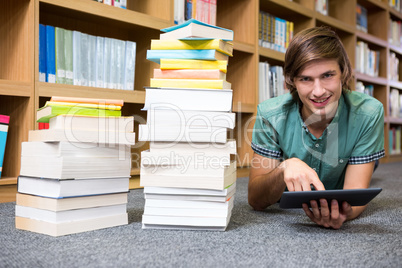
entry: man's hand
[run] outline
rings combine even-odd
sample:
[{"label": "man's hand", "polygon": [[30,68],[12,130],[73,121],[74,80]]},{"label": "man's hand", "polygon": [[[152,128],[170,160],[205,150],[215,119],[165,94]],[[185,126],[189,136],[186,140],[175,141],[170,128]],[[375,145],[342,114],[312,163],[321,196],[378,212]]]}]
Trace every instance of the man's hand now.
[{"label": "man's hand", "polygon": [[326,199],[320,199],[320,208],[315,200],[310,201],[311,211],[308,207],[307,204],[303,204],[303,209],[308,217],[314,222],[319,225],[328,228],[339,229],[342,225],[352,213],[352,208],[347,202],[343,202],[341,209],[339,206],[337,200],[332,200],[330,209]]},{"label": "man's hand", "polygon": [[320,180],[315,170],[309,167],[306,163],[301,160],[297,158],[291,158],[282,162],[280,166],[284,171],[284,181],[289,191],[311,191],[311,185],[313,185],[316,190],[326,190],[323,184]]}]

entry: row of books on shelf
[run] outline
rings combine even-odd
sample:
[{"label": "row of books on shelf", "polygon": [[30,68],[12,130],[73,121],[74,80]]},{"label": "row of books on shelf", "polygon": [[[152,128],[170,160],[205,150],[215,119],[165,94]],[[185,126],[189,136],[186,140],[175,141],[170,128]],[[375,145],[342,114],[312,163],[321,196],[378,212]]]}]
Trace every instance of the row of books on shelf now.
[{"label": "row of books on shelf", "polygon": [[390,52],[389,57],[389,66],[388,79],[394,81],[399,81],[399,59],[394,52]]},{"label": "row of books on shelf", "polygon": [[396,126],[398,127],[391,127],[389,131],[389,151],[391,155],[394,154],[400,154],[402,153],[401,148],[401,139],[402,139],[401,135],[402,127],[400,126]]},{"label": "row of books on shelf", "polygon": [[10,117],[6,115],[1,115],[0,113],[0,177],[1,179],[3,165],[5,152],[6,148],[7,138],[9,125]]},{"label": "row of books on shelf", "polygon": [[270,66],[270,64],[266,62],[260,62],[259,65],[259,103],[263,102],[264,100],[282,95],[288,92],[285,85],[285,81],[283,71],[283,66]]},{"label": "row of books on shelf", "polygon": [[125,41],[112,38],[91,35],[76,31],[40,24],[39,33],[39,81],[44,82],[66,84],[95,87],[117,89],[134,90],[135,67],[136,53],[136,43],[131,41]]},{"label": "row of books on shelf", "polygon": [[294,31],[294,23],[274,16],[264,11],[259,11],[259,21],[258,27],[259,37],[259,45],[263,47],[269,48],[281,52],[285,52],[289,44],[293,37]]},{"label": "row of books on shelf", "polygon": [[356,6],[356,25],[357,29],[366,33],[367,33],[368,29],[367,18],[367,9],[363,6],[357,3]]},{"label": "row of books on shelf", "polygon": [[127,0],[95,0],[93,1],[97,2],[112,6],[125,9],[127,8]]},{"label": "row of books on shelf", "polygon": [[397,10],[397,11],[401,11],[401,4],[400,0],[389,0],[388,2],[390,7],[391,7]]},{"label": "row of books on shelf", "polygon": [[390,96],[390,103],[389,101],[390,107],[390,113],[391,117],[400,118],[402,118],[402,93],[397,89],[391,89]]},{"label": "row of books on shelf", "polygon": [[376,50],[373,50],[369,48],[368,44],[362,41],[358,41],[356,45],[356,71],[361,73],[375,77],[379,76],[380,51]]},{"label": "row of books on shelf", "polygon": [[315,10],[320,13],[324,15],[328,15],[328,11],[329,7],[328,4],[328,0],[315,0]]},{"label": "row of books on shelf", "polygon": [[358,92],[360,92],[368,95],[373,97],[374,95],[374,86],[372,85],[364,85],[364,83],[360,81],[357,81],[356,83],[355,90]]},{"label": "row of books on shelf", "polygon": [[180,24],[187,20],[191,19],[195,19],[202,22],[207,23],[211,25],[216,25],[217,4],[217,0],[174,0],[174,20],[175,24]]},{"label": "row of books on shelf", "polygon": [[395,21],[391,19],[390,20],[389,37],[389,43],[395,46],[400,47],[402,43],[402,32],[401,21]]}]

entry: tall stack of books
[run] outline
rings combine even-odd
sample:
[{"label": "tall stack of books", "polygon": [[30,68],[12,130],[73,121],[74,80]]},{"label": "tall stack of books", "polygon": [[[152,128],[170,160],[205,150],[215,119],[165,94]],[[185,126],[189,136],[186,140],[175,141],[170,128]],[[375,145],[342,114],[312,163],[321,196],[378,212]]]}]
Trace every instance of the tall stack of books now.
[{"label": "tall stack of books", "polygon": [[145,110],[147,110],[147,123],[139,127],[139,141],[150,141],[150,149],[141,153],[141,164],[140,185],[144,186],[145,206],[142,221],[142,228],[214,230],[225,230],[230,220],[236,185],[236,162],[234,158],[236,151],[236,142],[227,138],[228,129],[233,129],[235,125],[235,114],[231,112],[233,94],[230,83],[226,81],[228,57],[232,56],[233,44],[229,41],[233,40],[233,31],[209,25],[193,19],[183,24],[165,29],[159,40],[152,40],[146,58],[160,64],[160,69],[154,69],[154,76],[151,80],[151,87],[146,88]]},{"label": "tall stack of books", "polygon": [[131,145],[134,145],[134,117],[121,117],[122,100],[53,97],[46,105],[37,111],[37,122],[49,122],[49,129],[29,131],[29,141],[22,143],[21,169],[18,181],[18,190],[16,202],[16,228],[54,236],[59,236],[116,226],[128,224],[127,205],[127,194],[129,190],[129,180],[131,168]]}]

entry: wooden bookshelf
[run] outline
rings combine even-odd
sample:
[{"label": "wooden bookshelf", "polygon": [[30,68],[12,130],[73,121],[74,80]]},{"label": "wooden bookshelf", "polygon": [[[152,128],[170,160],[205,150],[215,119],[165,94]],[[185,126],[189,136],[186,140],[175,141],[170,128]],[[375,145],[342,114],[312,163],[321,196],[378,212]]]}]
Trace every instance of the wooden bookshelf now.
[{"label": "wooden bookshelf", "polygon": [[[145,113],[141,111],[145,98],[144,86],[148,86],[153,70],[159,65],[146,60],[146,52],[150,45],[150,40],[159,38],[159,30],[173,25],[174,0],[127,0],[127,10],[109,6],[89,0],[20,0],[16,1],[0,1],[0,63],[0,114],[11,115],[10,126],[2,174],[8,179],[0,178],[0,196],[7,196],[6,200],[0,197],[0,202],[12,201],[15,196],[16,182],[20,168],[21,142],[27,140],[29,130],[37,128],[35,121],[35,110],[45,103],[52,95],[124,99],[123,115],[135,115],[136,120],[135,131],[146,118]],[[402,48],[388,43],[389,19],[402,21],[402,13],[388,6],[388,0],[329,0],[329,11],[327,16],[315,11],[315,0],[218,0],[217,25],[234,30],[234,57],[230,58],[227,79],[233,86],[233,111],[237,114],[236,128],[228,134],[237,140],[239,168],[250,166],[253,153],[250,144],[258,100],[258,61],[266,61],[274,65],[283,65],[285,54],[271,49],[260,47],[258,40],[258,15],[260,10],[281,18],[294,22],[294,34],[309,27],[326,25],[332,27],[339,34],[354,66],[356,42],[360,40],[368,43],[371,48],[380,50],[380,77],[372,77],[364,74],[356,73],[354,82],[359,81],[374,85],[374,96],[384,104],[385,112],[385,140],[386,156],[380,162],[402,161],[402,155],[389,155],[388,133],[391,126],[402,125],[402,119],[389,117],[389,99],[391,87],[402,91],[402,81],[388,81],[388,60],[391,52],[396,53],[398,58],[402,60]],[[114,90],[99,88],[44,83],[39,81],[39,23],[83,32],[94,35],[133,41],[137,43],[135,82],[134,91]],[[356,29],[356,16],[355,12],[357,2],[368,9],[368,32],[364,33]],[[139,177],[139,163],[133,163],[132,177]],[[137,154],[149,146],[144,142],[132,150]],[[242,169],[242,174],[247,174],[247,169]]]}]

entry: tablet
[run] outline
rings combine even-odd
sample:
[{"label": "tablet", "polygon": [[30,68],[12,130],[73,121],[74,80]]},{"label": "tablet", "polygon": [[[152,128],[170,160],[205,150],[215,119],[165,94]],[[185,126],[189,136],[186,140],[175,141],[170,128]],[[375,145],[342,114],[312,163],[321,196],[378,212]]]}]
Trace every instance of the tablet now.
[{"label": "tablet", "polygon": [[305,203],[310,207],[310,201],[315,200],[319,203],[319,199],[326,199],[329,205],[332,199],[338,200],[339,205],[344,201],[348,202],[352,206],[361,206],[365,205],[370,202],[373,198],[379,194],[383,190],[380,188],[370,188],[366,189],[356,189],[334,190],[308,191],[284,192],[280,200],[280,208],[302,208],[302,204]]}]

